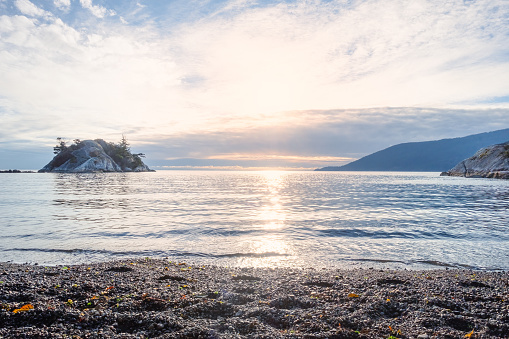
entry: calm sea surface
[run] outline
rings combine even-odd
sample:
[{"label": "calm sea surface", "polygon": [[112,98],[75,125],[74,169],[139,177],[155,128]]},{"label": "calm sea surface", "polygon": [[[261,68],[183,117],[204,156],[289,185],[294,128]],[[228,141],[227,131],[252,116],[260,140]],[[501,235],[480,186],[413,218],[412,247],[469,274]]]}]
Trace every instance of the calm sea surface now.
[{"label": "calm sea surface", "polygon": [[233,266],[281,266],[427,268],[460,267],[480,269],[509,269],[509,181],[439,177],[438,173],[336,172],[250,172],[160,171],[153,173],[66,174],[0,174],[0,261],[26,262],[44,264],[71,264],[131,257],[169,257],[175,260]]}]

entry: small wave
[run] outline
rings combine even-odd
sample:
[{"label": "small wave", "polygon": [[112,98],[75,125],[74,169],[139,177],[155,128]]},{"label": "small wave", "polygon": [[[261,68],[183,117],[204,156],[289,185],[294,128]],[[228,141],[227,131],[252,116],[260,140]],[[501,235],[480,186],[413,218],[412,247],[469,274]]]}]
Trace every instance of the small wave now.
[{"label": "small wave", "polygon": [[142,256],[155,257],[190,257],[213,258],[243,258],[241,257],[254,258],[281,257],[289,256],[291,254],[274,252],[264,252],[260,253],[250,252],[218,254],[214,254],[198,252],[192,252],[174,251],[170,250],[166,251],[156,251],[152,250],[138,251],[122,251],[100,250],[96,249],[92,250],[86,249],[59,249],[37,248],[14,248],[10,249],[6,249],[3,251],[10,252],[16,251],[23,252],[61,253],[66,254],[86,255],[89,254],[94,255],[98,254],[104,256],[106,261],[108,257],[116,257],[120,256],[127,257],[138,257]]},{"label": "small wave", "polygon": [[431,260],[417,260],[412,262],[416,263],[428,265],[441,267],[452,268],[460,268],[474,270],[478,270],[482,268],[478,267],[465,264],[455,263],[447,263],[439,261]]},{"label": "small wave", "polygon": [[234,258],[243,257],[256,258],[277,257],[282,257],[289,256],[291,255],[286,253],[270,252],[264,252],[262,253],[234,253],[228,254],[212,255],[212,257],[221,258]]},{"label": "small wave", "polygon": [[366,262],[385,263],[398,263],[407,264],[407,262],[398,260],[385,259],[367,258],[358,258],[354,259],[344,259],[345,261],[362,262]]},{"label": "small wave", "polygon": [[450,234],[444,231],[440,231],[435,233],[424,231],[417,231],[407,232],[397,231],[387,232],[382,230],[374,231],[368,231],[360,229],[326,229],[324,230],[317,230],[316,232],[321,234],[327,237],[342,237],[359,238],[382,239],[400,238],[405,239],[425,239],[448,238],[460,238],[459,236]]},{"label": "small wave", "polygon": [[[10,252],[14,251],[25,252],[34,252],[55,253],[70,253],[68,254],[75,253],[79,253],[92,252],[92,251],[79,249],[53,249],[33,248],[12,248],[10,249],[5,249],[2,251]],[[101,251],[93,251],[97,253],[101,253]]]},{"label": "small wave", "polygon": [[141,238],[145,239],[150,238],[154,239],[167,238],[171,238],[175,236],[204,236],[227,237],[234,237],[272,233],[276,233],[277,231],[254,229],[237,230],[217,227],[202,227],[196,228],[168,229],[155,232],[145,232],[141,233],[104,231],[96,232],[86,235],[88,236],[98,238]]},{"label": "small wave", "polygon": [[205,254],[174,251],[156,251],[152,250],[136,251],[118,251],[95,249],[92,250],[88,249],[59,249],[37,248],[14,248],[10,249],[6,249],[3,251],[10,252],[16,251],[23,252],[32,252],[53,253],[76,254],[97,254],[104,255],[106,259],[109,256],[157,256],[206,256]]},{"label": "small wave", "polygon": [[457,263],[448,263],[440,261],[434,260],[412,260],[408,261],[388,259],[366,258],[353,258],[349,259],[342,259],[346,261],[357,262],[370,262],[382,264],[402,264],[410,266],[415,265],[420,265],[437,267],[458,269],[479,270],[485,269],[492,270],[496,270],[499,268],[490,267],[492,268],[484,268],[465,264]]}]

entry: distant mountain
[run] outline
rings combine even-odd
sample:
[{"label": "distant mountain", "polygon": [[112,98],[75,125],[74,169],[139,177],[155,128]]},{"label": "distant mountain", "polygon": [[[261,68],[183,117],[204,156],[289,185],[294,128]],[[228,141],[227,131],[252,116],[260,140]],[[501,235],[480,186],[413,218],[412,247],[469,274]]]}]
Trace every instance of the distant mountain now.
[{"label": "distant mountain", "polygon": [[437,140],[435,141],[405,143],[392,146],[364,157],[345,165],[336,167],[331,166],[318,169],[316,171],[420,171],[441,172],[452,168],[461,161],[470,157],[480,149],[490,145],[503,143],[509,141],[509,128],[491,132],[477,134],[459,138]]}]

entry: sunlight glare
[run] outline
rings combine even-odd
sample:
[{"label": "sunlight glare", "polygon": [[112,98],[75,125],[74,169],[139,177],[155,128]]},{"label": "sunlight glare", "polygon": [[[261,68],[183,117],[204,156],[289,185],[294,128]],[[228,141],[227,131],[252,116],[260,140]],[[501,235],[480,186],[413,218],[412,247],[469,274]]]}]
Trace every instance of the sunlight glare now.
[{"label": "sunlight glare", "polygon": [[245,244],[246,248],[248,248],[250,253],[255,253],[260,256],[240,258],[239,263],[241,266],[258,267],[272,267],[280,265],[290,257],[294,255],[295,251],[287,242],[283,240],[281,236],[268,234],[268,235],[252,240]]},{"label": "sunlight glare", "polygon": [[264,222],[261,228],[268,229],[282,229],[285,225],[286,215],[285,210],[280,202],[281,200],[280,191],[283,186],[283,180],[285,176],[285,173],[281,171],[267,171],[262,173],[262,178],[260,179],[265,181],[266,188],[268,192],[266,196],[266,203],[261,208],[259,212],[260,218]]}]

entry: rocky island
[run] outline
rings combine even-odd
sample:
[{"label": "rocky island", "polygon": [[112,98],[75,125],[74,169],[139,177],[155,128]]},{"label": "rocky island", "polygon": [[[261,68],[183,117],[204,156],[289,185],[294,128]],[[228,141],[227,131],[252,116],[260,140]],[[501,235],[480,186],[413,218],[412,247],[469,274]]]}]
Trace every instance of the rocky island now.
[{"label": "rocky island", "polygon": [[448,171],[440,173],[443,176],[456,176],[476,178],[486,178],[509,179],[509,141],[501,144],[492,145],[481,149],[471,157],[462,161]]},{"label": "rocky island", "polygon": [[102,139],[88,140],[81,141],[77,138],[69,147],[61,138],[57,138],[58,143],[54,148],[55,157],[45,166],[39,172],[77,173],[96,172],[145,172],[152,171],[148,166],[144,164],[141,158],[145,155],[141,153],[135,154],[131,153],[129,145],[125,137],[122,137],[122,140],[118,143],[107,142]]}]

